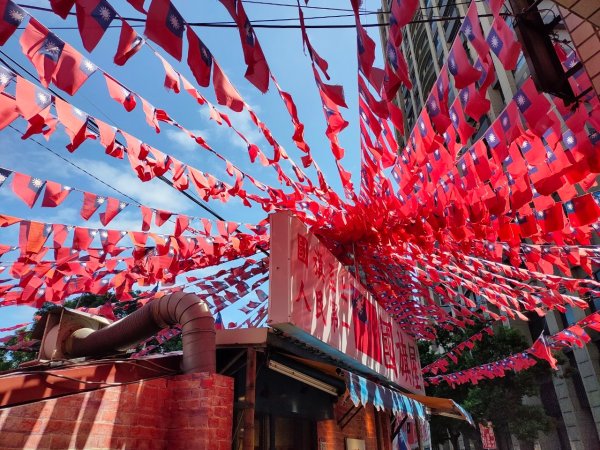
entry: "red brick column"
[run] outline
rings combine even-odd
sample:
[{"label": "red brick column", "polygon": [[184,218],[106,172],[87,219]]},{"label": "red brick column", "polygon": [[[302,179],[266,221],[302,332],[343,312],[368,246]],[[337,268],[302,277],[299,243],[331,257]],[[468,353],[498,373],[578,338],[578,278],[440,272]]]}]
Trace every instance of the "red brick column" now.
[{"label": "red brick column", "polygon": [[186,374],[96,390],[9,408],[0,411],[0,448],[5,449],[58,449],[73,448],[102,449],[169,450],[197,448],[230,449],[233,414],[233,379],[215,374]]}]

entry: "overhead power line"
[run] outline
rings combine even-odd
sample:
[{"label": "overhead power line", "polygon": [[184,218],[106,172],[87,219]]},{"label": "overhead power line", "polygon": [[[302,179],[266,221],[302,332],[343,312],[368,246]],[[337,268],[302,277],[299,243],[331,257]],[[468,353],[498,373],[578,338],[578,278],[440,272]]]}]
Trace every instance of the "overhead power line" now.
[{"label": "overhead power line", "polygon": [[[300,24],[274,24],[269,22],[277,22],[298,21],[297,17],[292,18],[268,19],[260,19],[252,20],[252,25],[255,28],[270,29],[301,29]],[[231,21],[224,21],[216,22],[187,22],[188,25],[196,27],[215,28],[238,28],[237,24]],[[446,16],[434,17],[423,19],[414,19],[408,24],[429,23],[460,20],[464,19],[464,16],[456,15],[454,16]],[[356,28],[356,23],[350,24],[317,24],[313,25],[309,24],[305,25],[305,29],[349,29]],[[353,14],[344,14],[334,15],[305,17],[305,20],[314,20],[353,17]],[[145,26],[146,19],[133,17],[123,17],[122,19],[128,22],[133,22],[132,27],[137,28]],[[389,21],[370,24],[361,24],[366,28],[385,27],[389,26]],[[31,5],[21,5],[25,8],[48,12],[53,12],[50,8]],[[75,30],[79,27],[71,26],[55,26],[50,29],[65,30]],[[381,12],[361,12],[360,15],[365,15],[378,14]],[[107,26],[109,28],[121,28],[120,24]],[[492,14],[480,14],[479,17],[492,17]],[[454,5],[471,3],[470,2],[454,3]],[[389,11],[381,11],[382,14],[389,14]],[[418,11],[431,8],[431,7],[418,9]],[[343,11],[352,11],[345,8]],[[71,16],[75,13],[69,13]]]}]

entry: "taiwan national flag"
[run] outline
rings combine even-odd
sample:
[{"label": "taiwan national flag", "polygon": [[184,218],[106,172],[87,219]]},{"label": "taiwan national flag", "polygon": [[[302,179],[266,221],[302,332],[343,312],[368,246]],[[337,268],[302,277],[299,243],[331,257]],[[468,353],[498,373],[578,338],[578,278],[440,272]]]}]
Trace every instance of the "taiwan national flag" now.
[{"label": "taiwan national flag", "polygon": [[72,190],[70,187],[62,185],[59,183],[52,181],[47,181],[42,203],[42,207],[56,207],[60,205],[66,198]]},{"label": "taiwan national flag", "polygon": [[176,59],[180,61],[182,57],[182,46],[185,23],[183,18],[170,0],[152,0],[148,12],[144,34],[150,39],[159,45],[172,56]]},{"label": "taiwan national flag", "polygon": [[208,87],[210,83],[210,78],[213,58],[211,52],[195,33],[191,27],[188,27],[186,33],[187,33],[188,47],[188,53],[187,62],[198,84],[203,87]]},{"label": "taiwan national flag", "polygon": [[45,181],[38,178],[35,178],[28,175],[15,172],[13,177],[12,188],[13,192],[27,204],[31,208],[32,208],[44,187]]},{"label": "taiwan national flag", "polygon": [[448,70],[453,75],[455,87],[458,89],[462,89],[479,80],[481,76],[481,72],[474,68],[471,64],[462,43],[461,39],[456,38],[448,56]]},{"label": "taiwan national flag", "polygon": [[473,46],[482,60],[488,59],[489,52],[489,48],[488,44],[484,38],[481,29],[480,22],[477,11],[477,7],[475,2],[472,2],[465,17],[460,31],[469,41]]},{"label": "taiwan national flag", "polygon": [[79,89],[97,69],[93,63],[68,44],[65,44],[62,55],[52,79],[53,83],[60,89],[73,96]]},{"label": "taiwan national flag", "polygon": [[551,107],[550,103],[546,97],[538,92],[532,79],[528,78],[514,96],[514,100],[521,113],[522,113],[530,129],[538,136],[542,136],[546,130],[552,126],[554,122],[552,118],[548,113]]},{"label": "taiwan national flag", "polygon": [[2,130],[9,125],[14,121],[20,116],[16,101],[13,97],[1,92],[0,93],[0,130]]},{"label": "taiwan national flag", "polygon": [[4,45],[14,32],[21,24],[26,14],[20,7],[10,0],[0,0],[0,46]]},{"label": "taiwan national flag", "polygon": [[244,107],[244,101],[221,68],[214,60],[213,62],[213,85],[215,92],[215,94],[218,104],[226,106],[236,112],[241,112]]},{"label": "taiwan national flag", "polygon": [[109,93],[109,94],[113,99],[122,104],[125,109],[129,112],[133,110],[136,106],[136,102],[135,95],[130,91],[109,75],[104,72],[105,79]]},{"label": "taiwan national flag", "polygon": [[450,118],[453,125],[459,136],[460,140],[463,145],[466,145],[471,136],[474,134],[475,130],[467,121],[464,115],[459,99],[456,99],[449,111],[450,113]]},{"label": "taiwan national flag", "polygon": [[139,51],[144,43],[144,41],[126,21],[122,21],[121,31],[117,48],[114,58],[114,63],[117,65],[122,66],[126,64],[129,59]]},{"label": "taiwan national flag", "polygon": [[376,307],[374,305],[367,296],[363,295],[359,290],[353,287],[352,290],[352,319],[354,334],[354,342],[356,349],[376,361],[382,363],[382,348]]},{"label": "taiwan national flag", "polygon": [[98,208],[106,202],[106,198],[89,192],[84,192],[84,199],[82,207],[80,213],[81,217],[85,220],[89,220],[90,217],[95,213]]},{"label": "taiwan national flag", "polygon": [[107,0],[78,0],[76,4],[77,21],[84,48],[91,53],[103,36],[105,32],[115,18],[117,13]]},{"label": "taiwan national flag", "polygon": [[63,124],[68,135],[70,137],[71,143],[67,145],[67,149],[71,152],[75,151],[85,140],[87,137],[87,125],[88,115],[72,105],[57,98],[55,104],[59,121]]},{"label": "taiwan national flag", "polygon": [[502,17],[496,17],[487,38],[487,41],[491,49],[496,55],[506,70],[515,70],[519,56],[521,52],[521,44],[517,41],[513,32]]},{"label": "taiwan national flag", "polygon": [[46,87],[50,84],[53,75],[57,67],[62,54],[65,43],[36,20],[31,18],[25,30],[21,36],[20,42],[23,52],[36,68],[41,83]]},{"label": "taiwan national flag", "polygon": [[550,233],[555,231],[559,231],[563,229],[565,224],[564,217],[563,208],[561,203],[555,203],[554,205],[544,210],[540,211],[536,211],[535,215],[537,220],[540,227],[544,233]]},{"label": "taiwan national flag", "polygon": [[569,221],[574,228],[576,228],[596,222],[600,214],[600,208],[596,202],[592,194],[584,194],[586,195],[576,197],[564,203],[564,207]]}]

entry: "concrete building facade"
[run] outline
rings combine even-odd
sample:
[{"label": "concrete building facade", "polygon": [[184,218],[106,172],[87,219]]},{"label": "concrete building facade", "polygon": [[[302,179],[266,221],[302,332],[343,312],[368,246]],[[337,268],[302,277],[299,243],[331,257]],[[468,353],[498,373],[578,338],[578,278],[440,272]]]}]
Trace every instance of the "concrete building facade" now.
[{"label": "concrete building facade", "polygon": [[[547,414],[555,419],[556,428],[549,436],[540,436],[537,447],[543,450],[592,450],[600,448],[600,428],[598,420],[600,409],[600,335],[591,332],[592,341],[583,348],[576,348],[565,352],[567,363],[553,376],[547,380],[540,380],[540,397],[525,400],[531,403],[542,403]],[[414,23],[407,25],[403,32],[402,50],[406,58],[413,89],[408,90],[403,85],[397,96],[398,103],[404,114],[406,135],[412,130],[445,61],[469,6],[469,2],[458,2],[454,0],[420,0]],[[571,42],[590,78],[596,94],[600,94],[600,5],[597,1],[581,0],[543,0],[538,7],[548,23],[553,14],[561,14],[563,20],[555,30],[561,39],[566,39]],[[515,71],[506,71],[494,54],[490,53],[497,76],[495,81],[488,90],[487,97],[491,103],[490,112],[476,125],[477,131],[470,141],[478,140],[504,108],[507,99],[511,99],[529,74],[525,58],[521,55]],[[553,334],[567,327],[600,308],[600,300],[591,300],[590,309],[583,311],[569,309],[566,314],[552,312],[544,319],[531,316],[531,323],[510,324],[520,328],[532,343],[544,329],[547,334]],[[490,31],[492,20],[486,2],[476,2],[485,36]],[[382,0],[382,7],[379,17],[380,23],[387,23],[391,0]],[[449,105],[454,101],[457,92],[450,82]],[[387,29],[381,26],[381,42],[387,42]],[[470,46],[471,57],[477,54]],[[600,270],[595,278],[600,278]],[[515,440],[515,449],[519,446]]]}]

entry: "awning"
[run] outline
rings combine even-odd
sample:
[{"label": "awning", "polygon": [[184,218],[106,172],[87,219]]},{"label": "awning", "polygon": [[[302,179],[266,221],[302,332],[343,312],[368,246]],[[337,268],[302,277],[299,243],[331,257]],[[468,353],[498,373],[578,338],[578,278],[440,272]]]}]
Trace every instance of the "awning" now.
[{"label": "awning", "polygon": [[431,410],[431,414],[437,415],[441,415],[461,420],[467,421],[470,425],[475,426],[475,424],[470,414],[460,405],[451,399],[414,394],[407,394],[405,395],[421,403]]},{"label": "awning", "polygon": [[392,412],[396,415],[407,415],[412,419],[426,420],[426,408],[430,408],[431,414],[442,415],[466,421],[474,427],[474,423],[469,413],[463,408],[451,399],[423,396],[425,395],[405,394],[380,385],[350,372],[346,372],[347,385],[350,397],[355,406],[371,404],[378,410],[386,410]]}]

